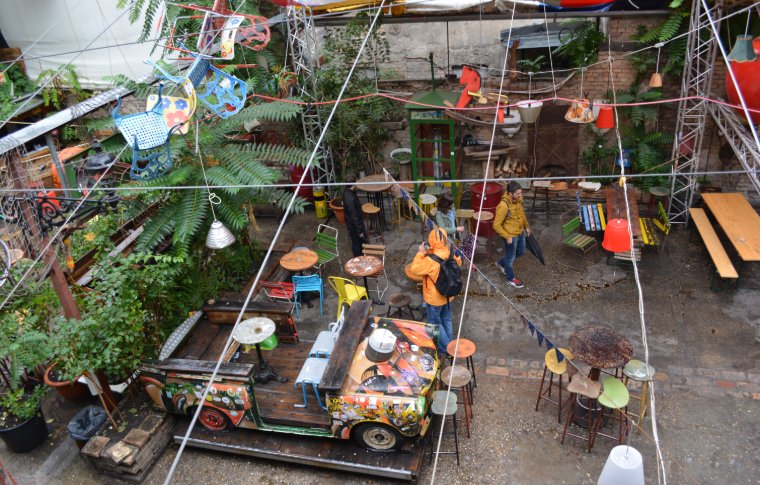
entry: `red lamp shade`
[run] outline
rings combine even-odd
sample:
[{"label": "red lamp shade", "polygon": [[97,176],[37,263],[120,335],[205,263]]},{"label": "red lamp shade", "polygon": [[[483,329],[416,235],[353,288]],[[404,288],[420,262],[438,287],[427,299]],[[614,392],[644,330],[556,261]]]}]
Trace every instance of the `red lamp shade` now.
[{"label": "red lamp shade", "polygon": [[614,114],[612,106],[602,106],[599,111],[596,121],[596,127],[600,129],[611,129],[615,127],[614,118]]},{"label": "red lamp shade", "polygon": [[[742,93],[748,108],[756,110],[760,110],[760,57],[755,60],[748,62],[731,62],[731,66],[736,76],[738,85]],[[727,97],[730,103],[737,105],[741,105],[737,90],[728,72],[725,77],[725,85]],[[760,124],[760,113],[751,112],[752,124]],[[734,110],[740,118],[746,119],[744,111],[740,107]]]},{"label": "red lamp shade", "polygon": [[630,251],[631,247],[630,240],[630,234],[628,230],[628,224],[627,220],[617,218],[619,219],[610,220],[607,225],[604,234],[604,238],[601,246],[606,250],[614,253],[621,252]]}]

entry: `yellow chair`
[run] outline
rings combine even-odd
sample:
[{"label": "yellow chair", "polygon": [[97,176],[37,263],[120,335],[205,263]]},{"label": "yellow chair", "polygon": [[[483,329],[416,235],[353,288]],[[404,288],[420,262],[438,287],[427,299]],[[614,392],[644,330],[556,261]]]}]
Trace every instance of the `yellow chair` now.
[{"label": "yellow chair", "polygon": [[339,318],[343,302],[346,303],[350,306],[353,302],[364,299],[364,300],[368,299],[368,296],[366,288],[357,285],[348,279],[334,276],[330,276],[328,279],[329,283],[339,296],[337,314],[336,318]]}]

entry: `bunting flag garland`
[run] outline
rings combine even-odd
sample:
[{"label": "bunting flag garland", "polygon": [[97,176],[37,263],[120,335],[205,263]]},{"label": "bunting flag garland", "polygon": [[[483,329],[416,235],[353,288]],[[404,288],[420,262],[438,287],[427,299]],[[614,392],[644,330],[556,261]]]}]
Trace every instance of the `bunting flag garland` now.
[{"label": "bunting flag garland", "polygon": [[521,319],[525,329],[529,328],[528,327],[529,322],[528,319],[523,315],[521,315]]},{"label": "bunting flag garland", "polygon": [[427,217],[425,217],[426,221],[426,223],[428,230],[433,230],[433,224],[431,220]]},{"label": "bunting flag garland", "polygon": [[529,321],[528,322],[528,327],[530,331],[532,336],[533,336],[536,329],[533,323]]},{"label": "bunting flag garland", "polygon": [[565,358],[564,354],[556,347],[554,348],[557,358],[557,362],[562,362]]},{"label": "bunting flag garland", "polygon": [[555,347],[553,343],[547,338],[545,338],[545,342],[546,344],[547,350],[550,350]]},{"label": "bunting flag garland", "polygon": [[543,335],[540,331],[536,330],[536,337],[540,348],[542,345],[544,340],[544,336]]}]

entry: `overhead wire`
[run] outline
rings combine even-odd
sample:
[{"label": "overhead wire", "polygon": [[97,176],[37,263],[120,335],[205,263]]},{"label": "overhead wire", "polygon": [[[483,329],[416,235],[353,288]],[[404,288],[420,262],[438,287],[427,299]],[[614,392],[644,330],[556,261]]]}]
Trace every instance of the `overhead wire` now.
[{"label": "overhead wire", "polygon": [[[236,328],[241,321],[269,259],[296,200],[299,190],[295,190],[290,200],[284,215],[274,235],[239,313],[223,349],[209,378],[209,384],[205,388],[199,401],[204,402],[211,386],[217,376],[225,355],[232,343]],[[358,50],[357,54],[338,95],[338,100],[342,97],[346,90],[356,67],[363,53],[369,39],[379,18],[386,0],[382,0],[381,4]],[[339,104],[337,102],[331,110],[321,131],[299,181],[298,188],[304,182],[311,166],[314,161]],[[192,418],[187,431],[183,437],[178,451],[163,484],[168,485],[178,465],[193,429],[199,417],[203,407],[199,406]]]}]

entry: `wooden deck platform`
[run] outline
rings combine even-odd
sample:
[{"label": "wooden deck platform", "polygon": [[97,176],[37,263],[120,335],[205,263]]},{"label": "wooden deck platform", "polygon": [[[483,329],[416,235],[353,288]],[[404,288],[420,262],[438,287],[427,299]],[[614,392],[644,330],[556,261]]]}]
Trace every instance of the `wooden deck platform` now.
[{"label": "wooden deck platform", "polygon": [[[370,451],[359,447],[350,440],[342,440],[238,429],[222,433],[209,432],[200,426],[195,426],[186,446],[256,457],[290,463],[301,464],[368,475],[411,481],[416,481],[422,466],[425,446],[423,440],[415,440],[404,445],[399,451],[384,453]],[[188,430],[189,419],[180,419],[174,429],[174,441],[179,444]]]}]

